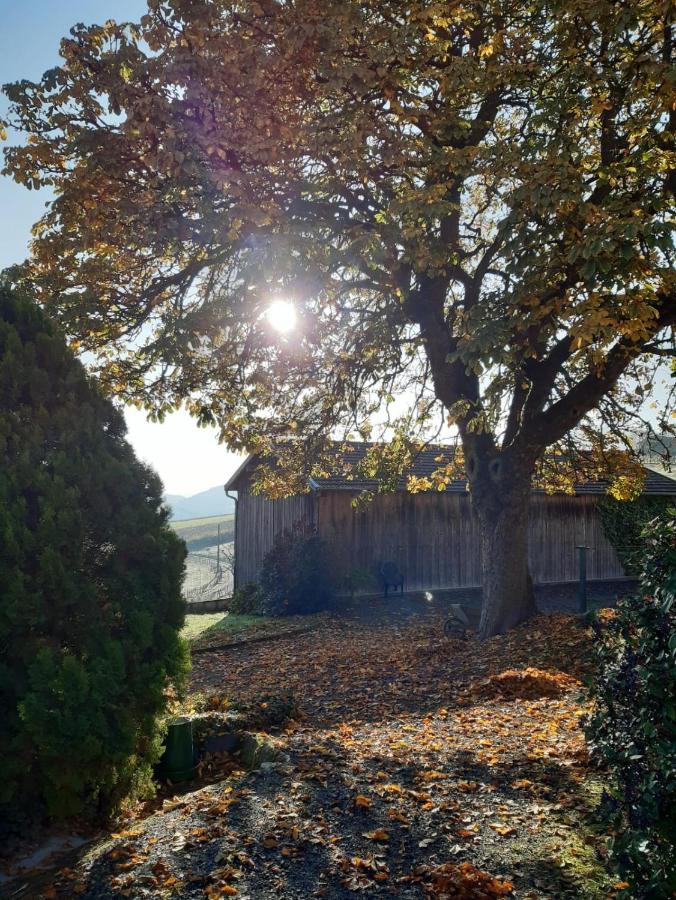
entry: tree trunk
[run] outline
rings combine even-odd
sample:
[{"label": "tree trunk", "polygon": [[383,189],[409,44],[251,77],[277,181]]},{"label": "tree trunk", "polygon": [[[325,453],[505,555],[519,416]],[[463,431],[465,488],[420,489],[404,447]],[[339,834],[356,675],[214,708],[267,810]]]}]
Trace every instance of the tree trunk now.
[{"label": "tree trunk", "polygon": [[480,637],[485,638],[507,631],[533,615],[536,610],[533,588],[528,566],[528,502],[517,507],[504,507],[496,513],[492,511],[479,514],[482,550],[483,592],[483,603],[480,630]]},{"label": "tree trunk", "polygon": [[528,465],[515,466],[505,459],[498,457],[489,461],[482,473],[477,472],[471,482],[473,505],[478,515],[481,537],[483,585],[483,604],[479,636],[486,638],[506,632],[536,613],[535,599],[528,564],[528,516],[531,487],[531,471]]}]

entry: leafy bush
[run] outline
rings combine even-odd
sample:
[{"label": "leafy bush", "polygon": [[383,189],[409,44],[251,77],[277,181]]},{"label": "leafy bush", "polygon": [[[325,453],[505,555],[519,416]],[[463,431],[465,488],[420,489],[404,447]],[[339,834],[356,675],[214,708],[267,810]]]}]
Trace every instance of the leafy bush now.
[{"label": "leafy bush", "polygon": [[670,497],[650,496],[643,496],[631,501],[619,501],[607,495],[600,501],[598,508],[605,535],[617,553],[627,575],[640,576],[643,559],[643,548],[642,533],[647,524],[656,517],[664,513],[672,501]]},{"label": "leafy bush", "polygon": [[258,585],[252,582],[250,582],[235,590],[228,604],[228,612],[240,615],[254,615],[262,613],[263,599]]},{"label": "leafy bush", "polygon": [[643,533],[645,560],[641,575],[640,595],[622,601],[604,629],[597,624],[600,640],[598,646],[599,675],[593,687],[594,710],[587,727],[592,749],[609,768],[614,781],[604,803],[614,822],[613,859],[630,885],[630,896],[641,898],[669,898],[676,888],[676,695],[676,509],[671,509],[650,523]]},{"label": "leafy bush", "polygon": [[363,568],[355,567],[349,568],[349,566],[339,580],[339,588],[347,592],[354,598],[355,593],[363,591],[376,591],[382,588],[377,576],[373,572]]},{"label": "leafy bush", "polygon": [[330,606],[334,595],[334,581],[331,554],[327,543],[317,535],[299,527],[281,532],[263,561],[260,578],[261,612],[271,615],[309,614],[326,609]]},{"label": "leafy bush", "polygon": [[186,547],[168,526],[159,478],[137,460],[125,437],[124,419],[97,390],[55,329],[36,307],[0,282],[0,695],[0,741],[3,763],[0,785],[0,822],[16,824],[20,809],[35,818],[107,811],[124,795],[147,784],[160,749],[156,723],[165,706],[168,683],[179,685],[186,669],[186,652],[178,633],[185,618],[181,590]]}]

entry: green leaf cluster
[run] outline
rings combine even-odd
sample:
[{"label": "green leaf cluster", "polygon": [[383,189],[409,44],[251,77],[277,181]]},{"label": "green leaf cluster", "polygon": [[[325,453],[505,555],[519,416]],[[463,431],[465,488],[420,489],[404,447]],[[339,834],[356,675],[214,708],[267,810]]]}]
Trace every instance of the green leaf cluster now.
[{"label": "green leaf cluster", "polygon": [[673,501],[671,497],[641,496],[631,501],[619,501],[607,495],[600,502],[598,506],[604,533],[615,550],[627,574],[638,577],[641,573],[644,561],[645,546],[642,534],[646,526],[657,516],[664,514]]},{"label": "green leaf cluster", "polygon": [[644,532],[644,560],[639,594],[620,603],[616,615],[604,628],[596,624],[600,638],[597,648],[598,676],[591,690],[595,705],[586,730],[593,750],[609,769],[612,777],[604,805],[613,822],[612,858],[629,884],[627,896],[657,900],[673,897],[676,884],[676,682],[676,509],[672,507],[649,524]]},{"label": "green leaf cluster", "polygon": [[228,605],[228,610],[230,614],[239,615],[258,615],[262,613],[262,599],[259,587],[255,582],[248,582],[243,585],[234,591]]},{"label": "green leaf cluster", "polygon": [[29,300],[11,291],[6,281],[0,283],[0,635],[0,737],[4,772],[0,785],[0,821],[17,828],[21,820],[107,812],[129,793],[147,786],[158,751],[157,720],[165,707],[169,683],[180,684],[186,668],[186,652],[178,633],[185,617],[181,590],[186,547],[169,526],[159,478],[138,461],[126,440],[123,416],[98,392],[51,323]]}]

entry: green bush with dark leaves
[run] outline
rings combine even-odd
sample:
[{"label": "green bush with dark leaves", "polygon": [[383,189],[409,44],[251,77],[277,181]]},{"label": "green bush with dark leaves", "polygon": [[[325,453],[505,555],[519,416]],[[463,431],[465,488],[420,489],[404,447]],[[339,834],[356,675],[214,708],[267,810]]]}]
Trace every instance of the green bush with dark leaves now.
[{"label": "green bush with dark leaves", "polygon": [[161,747],[156,724],[166,705],[168,687],[182,683],[188,654],[178,634],[184,619],[184,601],[180,598],[186,548],[169,526],[159,478],[137,460],[125,436],[124,418],[97,390],[62,338],[38,308],[0,281],[0,646],[0,744],[3,762],[0,784],[0,818],[5,830],[22,827],[20,820],[108,812],[124,795],[147,787]]},{"label": "green bush with dark leaves", "polygon": [[644,551],[642,536],[643,529],[656,517],[662,515],[672,503],[672,498],[665,496],[641,496],[631,501],[619,501],[608,495],[601,499],[598,508],[604,532],[609,541],[616,551],[627,575],[638,577],[642,570]]},{"label": "green bush with dark leaves", "polygon": [[328,544],[316,534],[308,530],[299,527],[281,532],[263,561],[260,578],[261,613],[278,616],[316,613],[329,608],[333,601],[335,586],[333,559]]},{"label": "green bush with dark leaves", "polygon": [[613,823],[612,857],[620,873],[630,885],[624,895],[649,900],[674,897],[676,883],[676,509],[671,508],[648,525],[643,532],[644,553],[640,593],[619,603],[615,616],[602,625],[598,623],[598,675],[593,688],[594,710],[588,724],[588,736],[593,752],[610,771],[611,781],[602,805]]},{"label": "green bush with dark leaves", "polygon": [[262,613],[263,602],[259,586],[253,582],[248,582],[235,590],[228,604],[228,611],[233,614],[244,615],[258,615]]}]

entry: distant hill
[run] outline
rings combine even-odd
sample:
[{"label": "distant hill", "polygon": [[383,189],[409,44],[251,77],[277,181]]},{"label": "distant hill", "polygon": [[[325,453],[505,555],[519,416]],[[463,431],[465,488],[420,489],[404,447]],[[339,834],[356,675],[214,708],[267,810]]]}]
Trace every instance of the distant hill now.
[{"label": "distant hill", "polygon": [[218,485],[209,489],[188,497],[170,494],[165,494],[165,501],[172,511],[172,520],[190,519],[214,516],[228,515],[234,513],[234,501],[226,496],[222,485]]},{"label": "distant hill", "polygon": [[219,541],[222,548],[234,539],[234,530],[235,518],[233,514],[179,520],[173,519],[170,524],[176,532],[186,543],[188,550],[193,553],[209,547],[213,548]]}]

